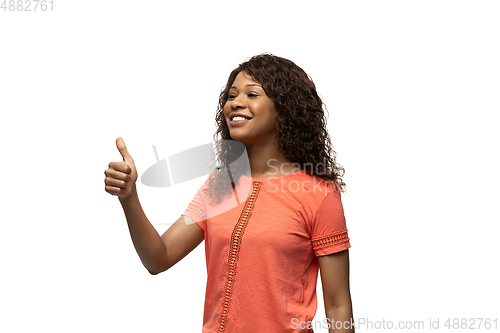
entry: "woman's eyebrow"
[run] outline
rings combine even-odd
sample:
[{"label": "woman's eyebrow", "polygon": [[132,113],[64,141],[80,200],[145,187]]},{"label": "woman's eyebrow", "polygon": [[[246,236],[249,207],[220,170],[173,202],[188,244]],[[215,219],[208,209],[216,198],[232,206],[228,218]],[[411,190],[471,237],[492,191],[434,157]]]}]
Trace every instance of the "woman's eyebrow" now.
[{"label": "woman's eyebrow", "polygon": [[[244,87],[255,86],[263,88],[262,87],[262,86],[258,84],[248,84]],[[235,88],[237,87],[233,86],[229,89],[237,89]]]}]

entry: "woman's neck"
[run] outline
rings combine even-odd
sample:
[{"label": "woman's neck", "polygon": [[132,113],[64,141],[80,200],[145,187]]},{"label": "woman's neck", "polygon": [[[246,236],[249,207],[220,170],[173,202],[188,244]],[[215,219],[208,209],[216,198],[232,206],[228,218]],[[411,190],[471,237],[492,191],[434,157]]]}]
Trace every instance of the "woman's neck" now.
[{"label": "woman's neck", "polygon": [[298,165],[290,161],[276,145],[257,146],[253,145],[251,146],[246,146],[252,177],[257,178],[263,178],[276,177],[301,171]]}]

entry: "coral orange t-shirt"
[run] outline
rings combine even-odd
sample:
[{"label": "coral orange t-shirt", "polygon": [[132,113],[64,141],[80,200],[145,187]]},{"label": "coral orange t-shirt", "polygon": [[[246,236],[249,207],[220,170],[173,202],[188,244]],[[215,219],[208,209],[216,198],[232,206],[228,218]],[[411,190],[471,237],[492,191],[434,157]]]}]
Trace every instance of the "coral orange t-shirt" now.
[{"label": "coral orange t-shirt", "polygon": [[308,174],[304,171],[273,178],[252,178],[242,175],[238,186],[233,189],[233,194],[224,197],[220,203],[210,204],[208,194],[201,191],[209,186],[207,180],[201,187],[183,214],[196,222],[204,231],[207,272],[207,282],[202,333],[281,332],[314,332],[300,327],[313,320],[317,308],[316,287],[319,267],[317,257],[341,251],[350,248],[341,198],[335,182],[327,181]]}]

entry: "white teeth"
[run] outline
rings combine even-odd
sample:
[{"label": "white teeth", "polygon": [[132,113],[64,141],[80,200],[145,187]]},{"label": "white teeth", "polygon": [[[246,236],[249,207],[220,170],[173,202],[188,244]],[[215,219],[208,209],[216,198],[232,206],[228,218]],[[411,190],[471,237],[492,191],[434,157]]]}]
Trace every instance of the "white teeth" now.
[{"label": "white teeth", "polygon": [[246,118],[239,116],[237,116],[233,118],[233,121],[242,121],[246,120]]}]

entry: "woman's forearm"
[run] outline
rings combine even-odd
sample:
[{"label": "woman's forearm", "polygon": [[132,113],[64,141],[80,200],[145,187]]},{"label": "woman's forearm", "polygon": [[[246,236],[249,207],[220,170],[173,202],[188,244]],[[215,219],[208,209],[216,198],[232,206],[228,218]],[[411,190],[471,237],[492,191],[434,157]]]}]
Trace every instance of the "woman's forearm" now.
[{"label": "woman's forearm", "polygon": [[329,333],[354,333],[355,331],[353,314],[352,313],[352,308],[351,304],[348,304],[344,306],[339,306],[326,311],[326,316],[329,320],[330,326]]},{"label": "woman's forearm", "polygon": [[128,197],[119,199],[125,214],[133,244],[143,264],[151,274],[158,274],[166,269],[167,257],[167,251],[164,243],[159,234],[146,217],[139,200],[135,187],[132,192]]}]

